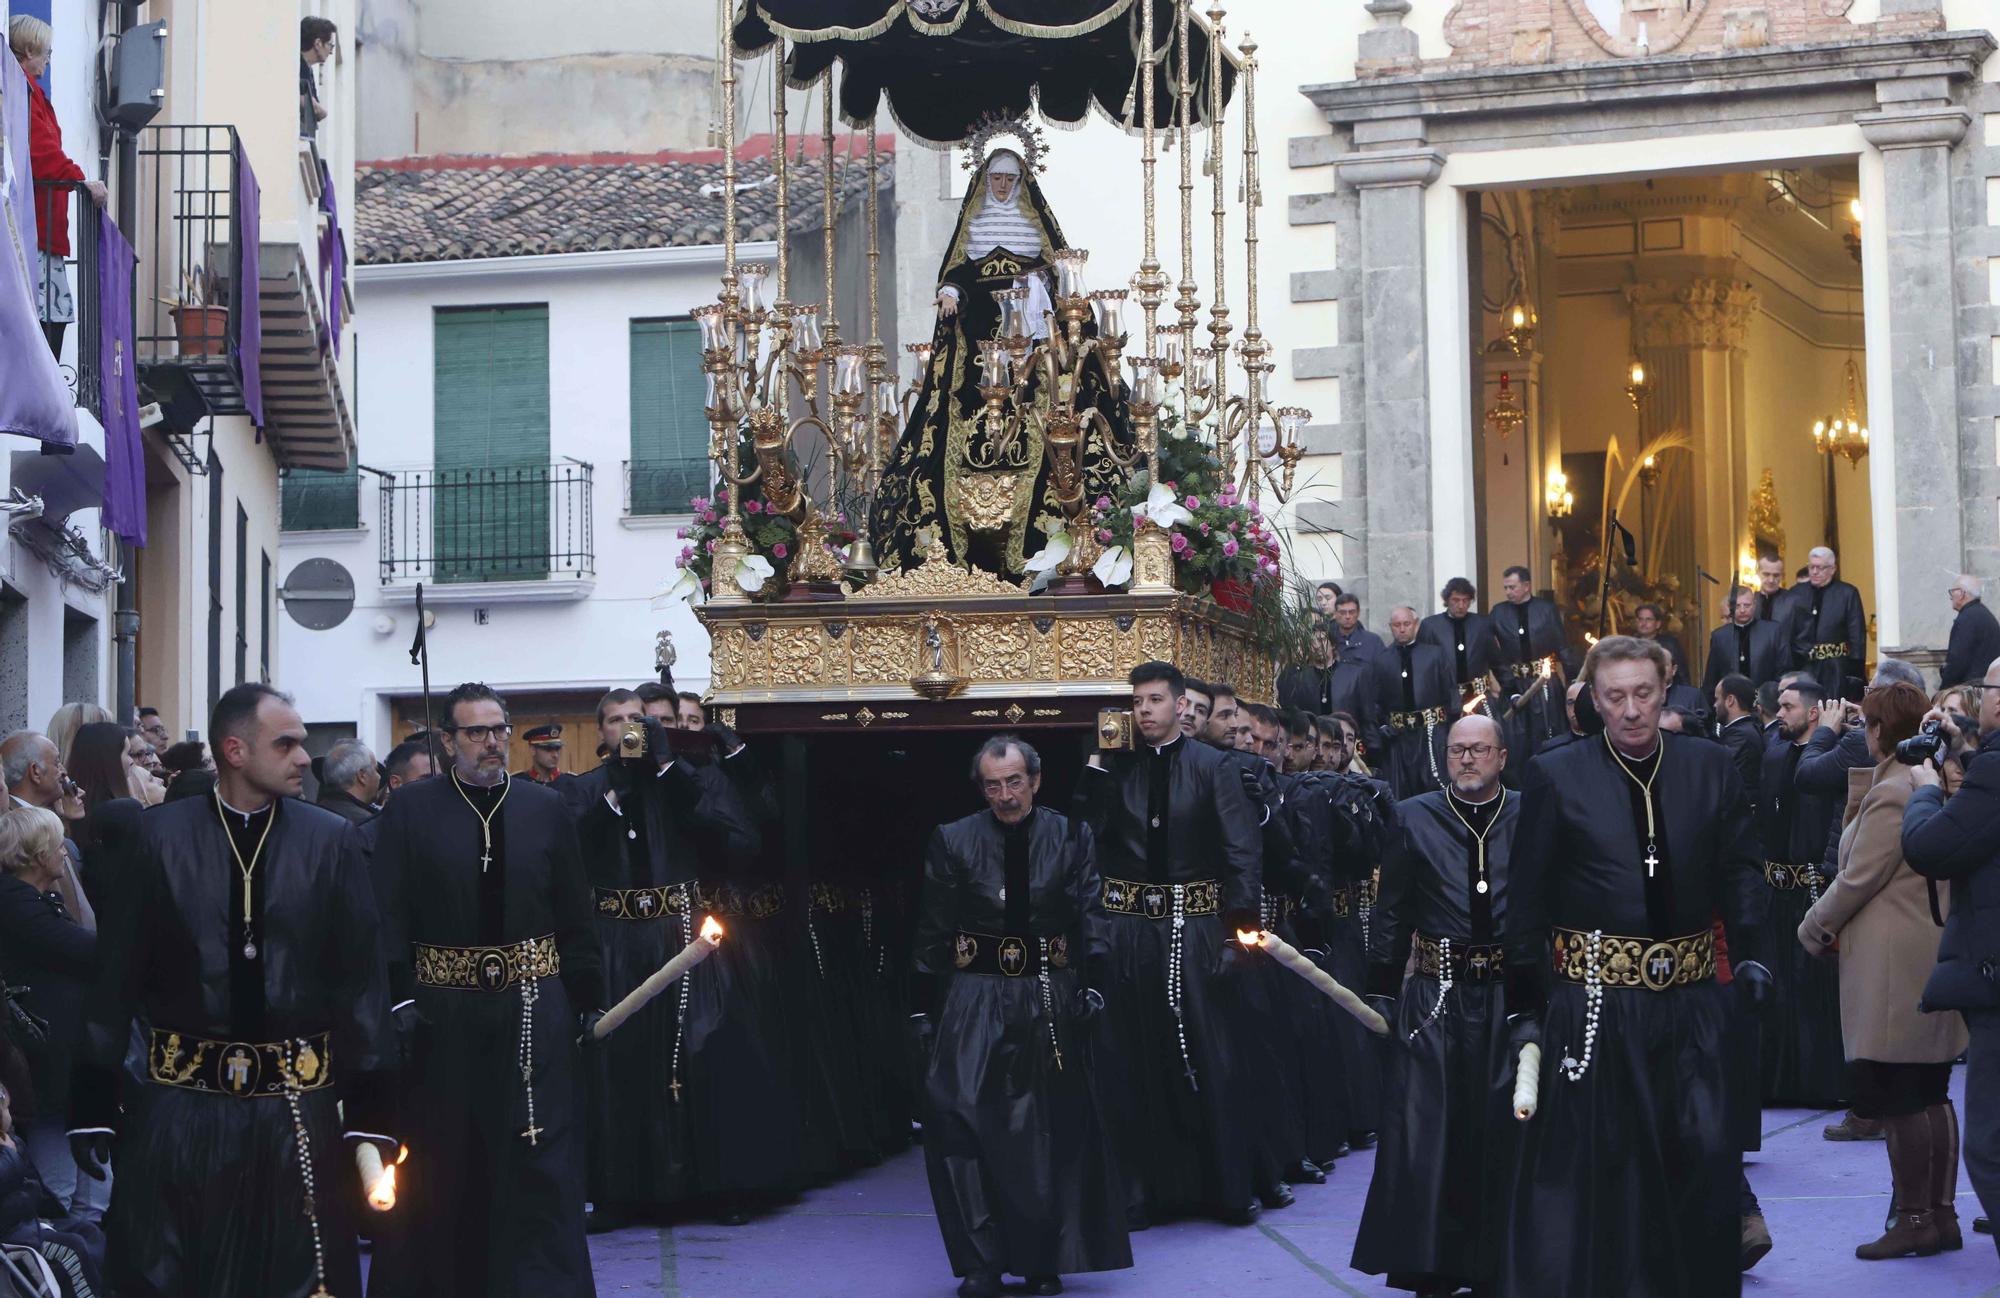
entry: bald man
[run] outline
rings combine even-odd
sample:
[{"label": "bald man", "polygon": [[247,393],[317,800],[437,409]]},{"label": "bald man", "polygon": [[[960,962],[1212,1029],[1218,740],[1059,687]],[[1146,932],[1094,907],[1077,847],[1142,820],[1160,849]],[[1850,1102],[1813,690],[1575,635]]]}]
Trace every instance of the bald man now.
[{"label": "bald man", "polygon": [[1446,730],[1457,715],[1459,697],[1452,658],[1436,645],[1418,642],[1419,620],[1414,609],[1406,605],[1394,608],[1389,620],[1392,643],[1371,659],[1373,718],[1379,727],[1373,737],[1381,744],[1382,760],[1371,764],[1401,799],[1442,786]]}]

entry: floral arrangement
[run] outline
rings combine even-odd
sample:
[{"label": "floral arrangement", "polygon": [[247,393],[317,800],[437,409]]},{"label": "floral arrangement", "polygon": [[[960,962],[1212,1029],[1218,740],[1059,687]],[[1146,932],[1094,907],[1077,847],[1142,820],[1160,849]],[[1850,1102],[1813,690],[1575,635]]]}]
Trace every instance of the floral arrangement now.
[{"label": "floral arrangement", "polygon": [[[797,527],[792,519],[770,507],[753,485],[744,494],[742,502],[744,532],[752,551],[739,562],[736,582],[746,594],[779,593],[799,541]],[[679,569],[675,582],[660,592],[660,597],[692,598],[698,593],[706,597],[712,589],[714,553],[721,538],[729,501],[729,487],[719,486],[713,498],[697,496],[689,500],[694,522],[677,530],[676,536],[686,542],[677,558]],[[843,512],[827,516],[828,538],[826,544],[844,569],[847,557],[845,548],[857,538]]]}]

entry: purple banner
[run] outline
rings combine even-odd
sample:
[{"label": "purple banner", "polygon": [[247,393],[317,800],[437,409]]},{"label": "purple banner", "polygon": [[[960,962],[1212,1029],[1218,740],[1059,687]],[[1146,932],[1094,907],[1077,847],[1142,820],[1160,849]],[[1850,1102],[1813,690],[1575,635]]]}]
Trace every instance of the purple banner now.
[{"label": "purple banner", "polygon": [[322,191],[320,208],[327,216],[327,223],[320,235],[320,287],[323,301],[326,305],[328,340],[333,354],[337,359],[340,353],[344,297],[345,250],[343,232],[340,224],[337,198],[330,170],[322,163]]},{"label": "purple banner", "polygon": [[98,241],[100,419],[105,433],[105,478],[101,525],[137,547],[147,545],[145,470],[138,413],[135,336],[132,312],[135,253],[107,211],[96,209],[96,237]]},{"label": "purple banner", "polygon": [[261,378],[261,202],[259,185],[246,153],[239,141],[236,152],[235,214],[238,244],[238,264],[233,268],[238,325],[236,358],[246,404],[252,422],[261,429],[265,424]]},{"label": "purple banner", "polygon": [[30,146],[30,105],[27,81],[18,61],[11,54],[0,58],[0,433],[20,435],[58,446],[73,447],[78,439],[74,402],[43,333],[36,305],[41,266],[37,248]]}]

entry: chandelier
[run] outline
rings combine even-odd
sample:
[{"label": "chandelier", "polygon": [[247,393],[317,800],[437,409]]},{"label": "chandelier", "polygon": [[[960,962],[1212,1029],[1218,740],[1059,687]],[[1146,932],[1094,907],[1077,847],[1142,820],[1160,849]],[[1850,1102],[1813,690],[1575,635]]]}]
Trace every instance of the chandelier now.
[{"label": "chandelier", "polygon": [[1816,419],[1811,429],[1815,447],[1821,454],[1842,456],[1853,468],[1869,451],[1869,432],[1861,415],[1858,369],[1850,357],[1844,364],[1844,390],[1841,408],[1836,414]]}]

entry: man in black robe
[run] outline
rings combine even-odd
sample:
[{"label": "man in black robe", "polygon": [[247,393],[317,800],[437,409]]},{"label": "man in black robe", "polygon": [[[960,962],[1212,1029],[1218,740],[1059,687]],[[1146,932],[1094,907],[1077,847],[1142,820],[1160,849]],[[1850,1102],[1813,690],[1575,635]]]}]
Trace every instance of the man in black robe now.
[{"label": "man in black robe", "polygon": [[1467,578],[1452,577],[1441,592],[1445,610],[1422,619],[1417,640],[1442,650],[1450,667],[1461,701],[1489,692],[1488,675],[1501,659],[1494,624],[1490,617],[1473,610],[1477,590]]},{"label": "man in black robe", "polygon": [[440,708],[447,768],[440,776],[402,788],[383,815],[374,860],[376,890],[384,916],[398,1035],[404,1038],[404,1096],[411,1160],[402,1170],[402,1199],[371,1270],[369,1298],[590,1298],[594,1293],[584,1223],[584,1152],[577,1078],[577,1041],[603,1009],[601,959],[591,925],[592,896],[562,795],[506,774],[510,727],[504,702],[484,684],[469,683],[448,693]]},{"label": "man in black robe", "polygon": [[1310,634],[1310,662],[1289,667],[1280,676],[1276,690],[1278,708],[1316,715],[1342,711],[1359,716],[1364,714],[1370,692],[1370,676],[1364,659],[1343,659],[1338,657],[1327,625],[1320,624]]},{"label": "man in black robe", "polygon": [[1260,1090],[1233,1027],[1246,995],[1234,985],[1252,966],[1232,935],[1258,927],[1261,890],[1260,831],[1240,778],[1217,750],[1185,739],[1177,721],[1185,702],[1179,669],[1154,660],[1131,672],[1135,750],[1100,754],[1080,779],[1076,806],[1097,840],[1109,934],[1108,1027],[1118,1070],[1103,1085],[1127,1190],[1128,1221],[1136,1227],[1171,1211],[1195,1209],[1244,1225],[1257,1217],[1256,1188],[1276,1170],[1260,1165],[1265,1152],[1253,1106]]},{"label": "man in black robe", "polygon": [[1529,569],[1518,565],[1505,569],[1502,579],[1503,600],[1491,612],[1502,693],[1508,701],[1504,715],[1509,749],[1516,757],[1515,772],[1523,770],[1528,760],[1554,737],[1568,732],[1563,695],[1569,675],[1561,613],[1552,601],[1533,594]]},{"label": "man in black robe", "polygon": [[1947,594],[1956,615],[1949,636],[1946,656],[1939,682],[1946,687],[1978,682],[1983,679],[1987,665],[2000,656],[2000,622],[1983,602],[1983,582],[1975,574],[1965,573],[1958,576]]},{"label": "man in black robe", "polygon": [[[112,1281],[130,1298],[355,1298],[362,1288],[345,1163],[356,1140],[376,1141],[394,1162],[385,1070],[392,1067],[388,993],[378,912],[347,821],[298,799],[307,765],[306,729],[288,699],[266,685],[235,686],[219,699],[208,730],[219,772],[215,791],[145,813],[102,955],[98,980],[89,995],[72,1084],[70,1134],[78,1165],[100,1179],[116,1129],[117,1178],[105,1224]],[[146,1031],[145,1082],[137,1082],[123,1069],[135,1017]]]},{"label": "man in black robe", "polygon": [[1785,639],[1785,655],[1784,670],[1788,671],[1799,665],[1794,655],[1794,635],[1799,617],[1808,602],[1807,567],[1796,570],[1793,585],[1785,584],[1783,560],[1773,555],[1764,555],[1758,561],[1758,618],[1770,622],[1779,628]]},{"label": "man in black robe", "polygon": [[1730,673],[1716,683],[1712,693],[1718,727],[1717,736],[1730,753],[1749,802],[1753,810],[1759,805],[1762,765],[1767,742],[1756,715],[1755,687],[1747,677]]},{"label": "man in black robe", "polygon": [[1807,584],[1793,630],[1793,651],[1797,669],[1810,675],[1819,685],[1824,698],[1839,701],[1848,682],[1865,680],[1864,661],[1867,649],[1867,620],[1857,588],[1837,577],[1837,558],[1829,547],[1816,547],[1808,553]]},{"label": "man in black robe", "polygon": [[[1353,1258],[1355,1268],[1422,1295],[1442,1296],[1489,1283],[1495,1271],[1513,1129],[1503,986],[1506,879],[1521,802],[1500,783],[1508,757],[1503,730],[1489,718],[1471,715],[1456,722],[1449,735],[1450,788],[1403,801],[1383,869],[1381,900],[1375,911],[1367,980],[1371,1001],[1393,1026],[1385,1121]],[[1418,956],[1416,972],[1404,977],[1413,945]]]},{"label": "man in black robe", "polygon": [[[1741,1292],[1741,1156],[1727,1121],[1729,995],[1765,997],[1770,987],[1761,947],[1768,894],[1757,873],[1748,808],[1726,752],[1711,740],[1660,734],[1659,717],[1671,665],[1663,647],[1615,635],[1592,647],[1582,670],[1605,732],[1542,754],[1530,765],[1512,857],[1505,931],[1511,1056],[1530,1040],[1542,1045],[1538,1114],[1525,1125],[1496,1292],[1511,1298],[1589,1298],[1643,1294],[1653,1298],[1716,1298]],[[1720,912],[1728,931],[1738,994],[1717,982],[1712,920]]]},{"label": "man in black robe", "polygon": [[1404,605],[1390,614],[1391,645],[1370,661],[1373,678],[1373,717],[1378,748],[1372,748],[1368,756],[1371,769],[1386,779],[1400,798],[1441,786],[1445,735],[1458,714],[1461,697],[1455,683],[1452,662],[1443,649],[1418,640],[1419,623],[1414,610]]},{"label": "man in black robe", "polygon": [[1753,688],[1765,681],[1778,679],[1784,673],[1791,649],[1776,623],[1757,618],[1757,593],[1747,588],[1738,588],[1733,595],[1731,619],[1711,632],[1701,688],[1703,696],[1713,699],[1717,685],[1725,676],[1738,675],[1750,680]]},{"label": "man in black robe", "polygon": [[961,1298],[997,1298],[1003,1273],[1022,1275],[1032,1294],[1060,1293],[1060,1274],[1131,1267],[1121,1185],[1093,1090],[1092,1026],[1105,1004],[1096,986],[1108,974],[1109,947],[1092,836],[1085,825],[1035,805],[1042,775],[1039,753],[1011,735],[989,739],[975,756],[972,773],[989,809],[939,827],[930,838],[913,957],[927,1012],[917,1015],[920,1039],[928,1038],[924,1101],[925,1161],[933,1203]]},{"label": "man in black robe", "polygon": [[1796,776],[1810,737],[1820,728],[1823,709],[1841,710],[1839,698],[1823,698],[1813,680],[1801,672],[1788,679],[1778,696],[1779,742],[1768,746],[1762,760],[1756,816],[1765,884],[1770,896],[1764,950],[1772,956],[1776,1013],[1762,1031],[1763,1095],[1765,1103],[1833,1108],[1845,1105],[1849,1091],[1840,1017],[1838,963],[1813,957],[1796,939],[1799,924],[1828,881],[1820,872],[1831,824],[1837,819],[1845,799],[1799,789]]},{"label": "man in black robe", "polygon": [[1678,688],[1689,685],[1689,675],[1685,650],[1677,636],[1665,629],[1665,616],[1657,605],[1647,603],[1639,606],[1634,612],[1632,633],[1635,638],[1657,642],[1668,651],[1673,667],[1673,673],[1670,685]]}]

